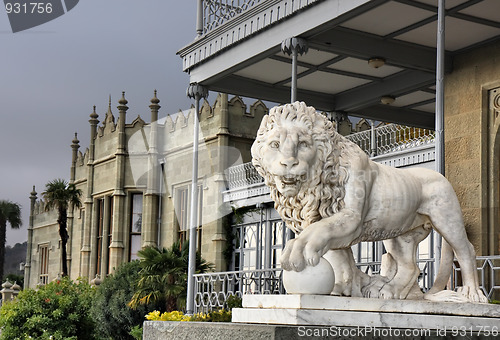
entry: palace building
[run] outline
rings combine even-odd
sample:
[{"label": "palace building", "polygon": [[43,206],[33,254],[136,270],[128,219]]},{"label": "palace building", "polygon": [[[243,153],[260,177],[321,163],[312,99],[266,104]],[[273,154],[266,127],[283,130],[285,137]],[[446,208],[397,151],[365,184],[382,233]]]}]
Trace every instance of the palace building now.
[{"label": "palace building", "polygon": [[[99,116],[94,109],[90,116],[90,145],[82,152],[76,135],[71,145],[72,153],[70,182],[83,191],[82,207],[69,212],[68,229],[70,236],[67,247],[69,274],[71,278],[105,276],[121,263],[137,258],[137,251],[146,246],[170,247],[174,241],[186,239],[189,222],[190,182],[192,170],[192,148],[194,108],[176,113],[158,121],[159,101],[155,94],[149,106],[151,111],[151,123],[147,124],[139,115],[131,123],[127,123],[127,102],[124,97],[119,100],[117,121],[110,104],[100,123]],[[224,217],[231,213],[231,205],[223,202],[221,192],[225,191],[224,171],[230,166],[250,161],[250,148],[262,117],[269,110],[261,101],[257,101],[248,108],[238,96],[229,100],[227,95],[219,94],[212,107],[205,101],[199,115],[201,142],[199,152],[199,197],[198,248],[206,260],[214,264],[216,271],[226,270],[226,262],[222,256],[225,246]],[[31,208],[28,240],[29,246],[26,269],[26,285],[31,287],[57,278],[61,271],[60,248],[56,211],[45,212],[43,201],[37,198],[35,188],[31,195]]]}]

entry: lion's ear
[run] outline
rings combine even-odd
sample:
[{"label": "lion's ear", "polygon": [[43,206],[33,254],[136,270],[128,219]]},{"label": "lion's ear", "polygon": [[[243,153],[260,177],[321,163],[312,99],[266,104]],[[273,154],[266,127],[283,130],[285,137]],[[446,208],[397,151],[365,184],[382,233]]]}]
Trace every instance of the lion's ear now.
[{"label": "lion's ear", "polygon": [[257,132],[258,135],[261,135],[265,133],[268,129],[268,125],[269,115],[264,115],[261,122],[260,126]]},{"label": "lion's ear", "polygon": [[269,116],[270,115],[264,115],[261,122],[261,127],[266,126],[268,122]]}]

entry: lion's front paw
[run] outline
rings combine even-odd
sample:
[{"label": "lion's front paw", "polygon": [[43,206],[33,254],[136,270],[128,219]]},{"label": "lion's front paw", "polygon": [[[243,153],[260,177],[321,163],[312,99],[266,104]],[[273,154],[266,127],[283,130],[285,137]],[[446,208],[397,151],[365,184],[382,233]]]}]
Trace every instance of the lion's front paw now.
[{"label": "lion's front paw", "polygon": [[281,259],[281,265],[284,270],[291,271],[291,270],[299,272],[305,268],[306,264],[303,255],[303,246],[298,239],[293,239],[288,241],[282,254]]}]

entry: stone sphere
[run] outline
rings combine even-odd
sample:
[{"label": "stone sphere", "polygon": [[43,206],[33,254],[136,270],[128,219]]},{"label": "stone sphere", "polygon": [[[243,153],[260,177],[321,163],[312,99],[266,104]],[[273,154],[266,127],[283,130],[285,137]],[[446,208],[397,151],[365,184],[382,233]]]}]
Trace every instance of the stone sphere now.
[{"label": "stone sphere", "polygon": [[321,258],[317,266],[308,266],[301,272],[283,270],[282,276],[283,284],[288,294],[329,295],[334,288],[335,280],[334,272],[329,262],[323,258]]}]

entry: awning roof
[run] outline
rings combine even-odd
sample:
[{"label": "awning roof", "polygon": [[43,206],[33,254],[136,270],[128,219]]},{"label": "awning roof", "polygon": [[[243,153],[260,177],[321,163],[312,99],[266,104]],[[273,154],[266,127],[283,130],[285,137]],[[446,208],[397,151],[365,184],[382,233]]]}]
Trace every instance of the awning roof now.
[{"label": "awning roof", "polygon": [[[254,29],[235,38],[233,32],[241,32],[242,25],[254,24],[256,20],[286,1],[270,0],[240,14],[208,32],[179,52],[184,61],[184,70],[190,73],[191,82],[199,82],[212,90],[277,102],[288,102],[290,97],[291,59],[280,51],[281,40],[294,36],[298,36],[307,40],[310,50],[298,59],[298,99],[321,110],[342,112],[374,119],[432,128],[434,126],[437,5],[436,0],[350,0],[317,0],[275,20]],[[446,0],[446,72],[452,71],[453,56],[500,38],[500,0]],[[386,65],[376,69],[369,66],[367,61],[374,56],[386,59]],[[397,99],[390,105],[380,104],[381,96],[392,96]]]}]

